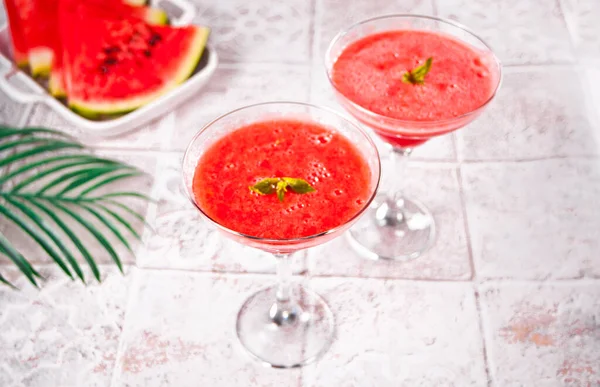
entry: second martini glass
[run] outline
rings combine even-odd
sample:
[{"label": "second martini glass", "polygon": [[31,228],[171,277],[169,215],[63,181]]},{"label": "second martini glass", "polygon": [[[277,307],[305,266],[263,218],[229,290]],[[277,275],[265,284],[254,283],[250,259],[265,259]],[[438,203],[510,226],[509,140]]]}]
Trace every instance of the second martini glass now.
[{"label": "second martini glass", "polygon": [[[463,26],[451,21],[428,16],[408,15],[392,15],[375,18],[360,22],[337,35],[329,46],[325,60],[327,73],[339,101],[349,113],[362,123],[370,128],[391,147],[391,162],[394,179],[403,180],[407,161],[414,148],[426,142],[430,138],[454,131],[468,124],[478,117],[495,96],[501,81],[501,64],[490,48],[483,40]],[[479,105],[465,113],[442,119],[433,118],[405,119],[380,114],[356,102],[356,97],[348,97],[336,83],[334,73],[337,60],[349,46],[368,37],[374,37],[378,34],[399,31],[405,34],[427,32],[436,33],[439,39],[467,46],[482,59],[474,61],[489,74],[491,84],[489,96]],[[403,192],[388,192],[379,194],[366,214],[348,234],[353,246],[369,258],[406,260],[415,259],[432,245],[435,235],[435,224],[430,211],[418,201],[404,197]],[[364,66],[394,66],[394,62],[412,55],[413,64],[422,63],[428,55],[424,52],[394,52],[389,43],[381,43],[376,59],[365,58],[361,48],[354,46],[357,52],[350,60],[360,61]],[[375,88],[392,85],[398,80],[390,79],[376,85],[364,78],[364,72],[367,67],[363,67],[347,77],[346,82],[358,82],[361,86],[358,92],[361,98]],[[437,71],[435,58],[433,60],[433,69]],[[423,90],[421,85],[413,85],[418,90]],[[420,46],[416,51],[423,51]]]}]

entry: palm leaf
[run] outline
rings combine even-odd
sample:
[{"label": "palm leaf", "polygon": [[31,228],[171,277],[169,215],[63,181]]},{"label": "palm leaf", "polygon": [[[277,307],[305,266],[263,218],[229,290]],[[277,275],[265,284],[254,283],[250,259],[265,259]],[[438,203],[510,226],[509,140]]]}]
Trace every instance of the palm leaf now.
[{"label": "palm leaf", "polygon": [[100,272],[96,264],[88,250],[85,247],[81,241],[71,229],[67,226],[65,222],[60,219],[53,211],[41,203],[35,200],[30,201],[37,207],[48,215],[58,226],[71,240],[78,249],[90,267],[95,278],[99,281],[101,280]]},{"label": "palm leaf", "polygon": [[51,200],[51,202],[54,206],[70,216],[74,220],[80,224],[90,232],[96,239],[106,250],[114,261],[121,272],[123,273],[122,264],[118,255],[114,249],[110,244],[103,234],[99,231],[88,221],[83,217],[62,204],[57,200]]},{"label": "palm leaf", "polygon": [[[101,206],[99,207],[111,216],[118,222],[131,232],[132,234],[136,239],[141,240],[141,237],[137,231],[133,228],[131,224],[120,215],[105,206]],[[135,214],[138,215],[140,214]]]},{"label": "palm leaf", "polygon": [[[126,229],[136,240],[141,237],[127,218],[134,218],[145,222],[145,218],[119,200],[130,197],[151,201],[145,193],[124,191],[110,191],[110,187],[122,181],[144,173],[126,164],[85,153],[84,147],[68,135],[51,129],[37,128],[18,129],[0,126],[0,150],[5,156],[0,159],[0,167],[8,169],[8,173],[0,177],[0,223],[12,223],[42,249],[69,277],[73,278],[73,273],[85,283],[85,278],[79,263],[77,255],[88,264],[95,278],[100,281],[101,275],[93,256],[72,226],[78,223],[103,247],[122,273],[123,269],[121,258],[105,233],[113,235],[131,252],[132,247],[122,230]],[[39,274],[13,243],[0,233],[0,254],[7,256],[34,286],[38,286]],[[0,273],[0,284],[13,285]],[[104,193],[98,194],[101,187]],[[94,218],[98,223],[89,221]]]},{"label": "palm leaf", "polygon": [[83,197],[101,187],[106,185],[126,178],[139,176],[143,174],[139,172],[130,172],[128,173],[124,173],[108,177],[98,182],[80,193],[79,196]]},{"label": "palm leaf", "polygon": [[125,246],[129,251],[133,252],[133,251],[130,245],[120,232],[117,227],[116,227],[101,214],[99,212],[88,206],[84,206],[91,214],[108,228]]},{"label": "palm leaf", "polygon": [[[87,166],[90,164],[98,164],[102,165],[100,159],[81,155],[84,157],[77,161],[64,163],[45,170],[41,172],[23,180],[13,187],[13,191],[17,191],[36,181],[38,181],[42,178],[65,169],[82,166]],[[22,168],[8,175],[7,180],[19,174],[43,165],[47,165],[55,161],[62,161],[63,158],[57,157],[50,161],[46,159],[33,163],[29,164]],[[69,156],[70,160],[76,156]],[[2,183],[2,179],[0,179],[0,184]]]},{"label": "palm leaf", "polygon": [[122,203],[118,202],[114,200],[109,199],[104,201],[104,203],[110,204],[120,208],[125,211],[128,212],[139,220],[143,222],[145,221],[145,218],[141,215],[132,210],[127,206]]},{"label": "palm leaf", "polygon": [[[85,279],[80,267],[75,258],[62,242],[60,237],[52,227],[41,217],[30,208],[16,200],[11,198],[5,199],[12,205],[16,207],[25,214],[50,238],[63,254],[79,278],[85,283]],[[72,278],[70,272],[65,268],[63,268],[63,264],[60,258],[55,262]]]},{"label": "palm leaf", "polygon": [[10,164],[23,159],[41,154],[45,152],[48,152],[66,149],[81,149],[84,147],[80,144],[63,141],[56,140],[56,141],[49,142],[43,145],[32,148],[25,151],[16,153],[0,161],[0,168]]},{"label": "palm leaf", "polygon": [[149,229],[153,232],[152,225],[151,225],[146,221],[145,217],[138,213],[122,203],[119,202],[111,199],[107,199],[109,200],[103,200],[102,203],[106,203],[117,207],[121,209],[137,219],[143,223],[145,227]]},{"label": "palm leaf", "polygon": [[15,141],[3,143],[4,144],[0,144],[0,152],[3,151],[8,151],[18,146],[37,143],[45,143],[52,142],[52,140],[48,138],[42,138],[33,137],[29,138],[23,138]]},{"label": "palm leaf", "polygon": [[[92,163],[105,164],[105,165],[112,164],[119,164],[113,161],[99,158],[88,155],[62,155],[49,157],[29,163],[9,173],[5,176],[0,178],[0,185],[13,178],[30,170],[65,160],[78,160],[82,161],[79,165]],[[47,169],[43,173],[49,174]]]},{"label": "palm leaf", "polygon": [[37,189],[36,195],[43,195],[47,191],[71,179],[73,179],[89,173],[89,170],[85,169],[80,169],[68,172],[55,178],[49,182],[44,186],[38,190]]},{"label": "palm leaf", "polygon": [[[131,169],[131,167],[125,166],[110,166],[106,167],[90,169],[88,172],[74,180],[56,195],[61,196],[81,186],[91,182],[96,178],[110,173],[116,171],[120,169]],[[83,196],[88,190],[95,187],[102,182],[94,184],[94,186],[79,194],[79,196]],[[131,176],[131,177],[139,175],[139,173],[134,172],[125,176]]]},{"label": "palm leaf", "polygon": [[[24,231],[48,253],[51,257],[68,276],[72,279],[72,274],[60,256],[48,242],[39,231],[34,228],[28,223],[8,208],[0,204],[0,213],[12,221]],[[15,204],[13,200],[7,199],[11,204]]]},{"label": "palm leaf", "polygon": [[56,130],[44,128],[13,128],[4,126],[0,126],[0,139],[16,135],[21,136],[39,134],[48,134],[60,137],[68,138],[72,138],[71,136],[65,133]]},{"label": "palm leaf", "polygon": [[156,202],[156,200],[155,200],[150,197],[146,195],[134,192],[118,192],[114,193],[106,194],[96,197],[92,198],[92,200],[102,200],[109,199],[115,197],[132,197],[142,199],[151,202]]},{"label": "palm leaf", "polygon": [[0,233],[0,251],[11,259],[15,264],[34,286],[38,287],[36,280],[36,278],[41,278],[41,276],[29,263],[12,245],[4,236],[4,235]]},{"label": "palm leaf", "polygon": [[0,274],[0,283],[1,283],[10,287],[14,289],[15,290],[17,290],[17,288],[9,282]]}]

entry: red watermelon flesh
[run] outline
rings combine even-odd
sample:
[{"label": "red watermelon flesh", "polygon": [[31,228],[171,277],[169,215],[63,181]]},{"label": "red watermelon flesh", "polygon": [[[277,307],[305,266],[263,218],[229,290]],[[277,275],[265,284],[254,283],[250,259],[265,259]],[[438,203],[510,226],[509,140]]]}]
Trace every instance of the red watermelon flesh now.
[{"label": "red watermelon flesh", "polygon": [[64,69],[69,105],[83,115],[92,116],[99,114],[115,114],[129,111],[144,105],[180,84],[190,76],[197,64],[205,47],[209,32],[207,28],[193,26],[185,27],[153,26],[137,18],[129,17],[116,18],[107,14],[107,18],[90,17],[89,12],[85,7],[78,6],[77,17],[72,18],[69,23],[61,23],[61,37],[63,41],[64,59]]},{"label": "red watermelon flesh", "polygon": [[28,65],[28,58],[27,54],[28,50],[26,36],[30,32],[24,28],[28,26],[24,23],[28,20],[33,12],[33,4],[31,0],[4,0],[8,17],[13,49],[14,60],[18,66],[22,67]]},{"label": "red watermelon flesh", "polygon": [[[161,10],[153,8],[129,5],[134,4],[134,0],[59,0],[60,3],[53,27],[58,36],[54,42],[48,42],[52,47],[54,53],[51,68],[49,87],[51,94],[57,96],[64,96],[66,92],[65,80],[63,74],[63,54],[60,30],[61,28],[59,23],[68,24],[72,23],[73,19],[83,17],[90,18],[101,18],[112,17],[116,18],[129,17],[139,18],[147,21],[152,24],[162,25],[167,23],[168,19],[166,13]],[[78,7],[85,7],[85,16],[78,11]]]},{"label": "red watermelon flesh", "polygon": [[40,75],[49,75],[55,55],[59,52],[60,48],[59,33],[57,26],[58,18],[58,0],[33,0],[34,11],[28,21],[30,32],[26,37],[27,41],[29,62],[32,74],[35,76]]}]

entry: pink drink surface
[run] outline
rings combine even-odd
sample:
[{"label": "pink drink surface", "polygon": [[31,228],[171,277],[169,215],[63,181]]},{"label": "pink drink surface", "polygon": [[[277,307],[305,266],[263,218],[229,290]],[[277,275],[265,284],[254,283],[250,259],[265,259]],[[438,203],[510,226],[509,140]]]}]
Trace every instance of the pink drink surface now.
[{"label": "pink drink surface", "polygon": [[[193,179],[193,190],[196,202],[206,215],[221,225],[243,234],[270,239],[291,239],[314,235],[343,225],[363,209],[372,191],[369,165],[360,152],[346,137],[336,131],[312,122],[293,120],[272,120],[250,124],[226,135],[211,145],[198,162]],[[285,177],[300,178],[309,182],[317,191],[305,194],[296,194],[289,189],[281,203],[275,195],[259,195],[248,188],[263,179],[272,177]]]},{"label": "pink drink surface", "polygon": [[[415,30],[399,30],[370,35],[351,44],[344,50],[335,63],[332,70],[332,80],[338,91],[351,101],[374,113],[396,119],[411,121],[433,121],[453,118],[470,112],[482,106],[493,94],[497,78],[493,72],[491,59],[472,47],[450,36],[438,33]],[[433,64],[422,86],[403,82],[402,77],[406,72],[424,64],[428,57],[433,57]]]}]

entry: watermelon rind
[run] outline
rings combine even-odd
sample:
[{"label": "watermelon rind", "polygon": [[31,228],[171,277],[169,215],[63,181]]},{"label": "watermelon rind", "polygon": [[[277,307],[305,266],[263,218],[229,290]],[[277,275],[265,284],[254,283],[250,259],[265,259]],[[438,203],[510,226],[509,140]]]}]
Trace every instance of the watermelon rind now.
[{"label": "watermelon rind", "polygon": [[148,7],[146,17],[145,15],[144,20],[150,24],[157,25],[165,25],[169,24],[169,21],[167,13],[161,9]]},{"label": "watermelon rind", "polygon": [[135,6],[143,6],[148,5],[149,1],[147,0],[126,0],[125,2],[130,5]]},{"label": "watermelon rind", "polygon": [[69,107],[84,117],[95,118],[101,115],[113,115],[126,113],[145,105],[178,86],[189,78],[197,66],[203,54],[210,33],[210,29],[206,27],[195,27],[195,35],[186,56],[180,61],[180,69],[170,82],[166,83],[162,88],[153,91],[145,95],[127,99],[123,99],[117,102],[113,101],[108,102],[98,101],[81,101],[74,98],[69,98]]},{"label": "watermelon rind", "polygon": [[51,71],[48,87],[51,95],[58,98],[65,97],[67,96],[67,94],[63,83],[57,79],[59,77],[55,76]]},{"label": "watermelon rind", "polygon": [[50,74],[52,62],[53,54],[52,50],[42,47],[42,48],[30,50],[29,55],[29,63],[32,75],[35,76],[47,76]]}]

